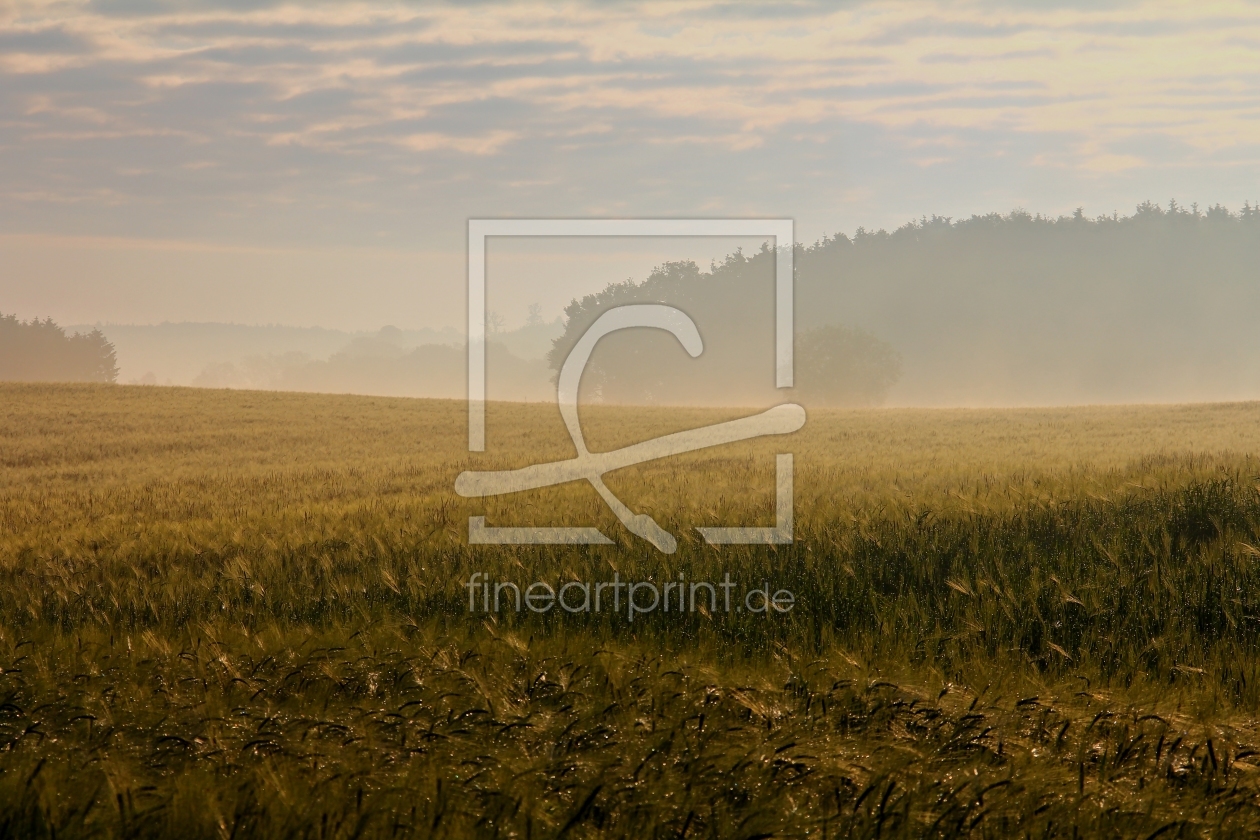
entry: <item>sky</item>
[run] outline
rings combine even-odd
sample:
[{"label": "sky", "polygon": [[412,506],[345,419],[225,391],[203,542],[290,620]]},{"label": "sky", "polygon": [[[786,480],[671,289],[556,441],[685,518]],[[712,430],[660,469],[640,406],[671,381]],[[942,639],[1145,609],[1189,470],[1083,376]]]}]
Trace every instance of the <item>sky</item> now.
[{"label": "sky", "polygon": [[[1048,214],[1129,212],[1142,200],[1239,206],[1260,197],[1260,2],[490,3],[53,2],[0,2],[0,312],[53,317],[65,323],[219,321],[360,329],[459,326],[464,322],[466,224],[475,217],[790,217],[802,242],[858,228],[891,228],[928,214],[956,217],[1017,208]],[[567,297],[646,272],[665,258],[719,259],[731,243],[675,243],[590,249],[501,243],[501,308],[508,325],[523,321],[528,303],[542,302],[551,318]]]}]

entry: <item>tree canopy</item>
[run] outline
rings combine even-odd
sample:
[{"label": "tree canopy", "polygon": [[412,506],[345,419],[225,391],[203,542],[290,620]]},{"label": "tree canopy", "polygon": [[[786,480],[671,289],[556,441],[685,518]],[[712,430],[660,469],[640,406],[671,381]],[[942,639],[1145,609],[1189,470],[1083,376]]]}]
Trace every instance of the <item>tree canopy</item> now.
[{"label": "tree canopy", "polygon": [[56,381],[115,382],[118,374],[114,347],[99,330],[69,335],[51,319],[23,321],[12,315],[0,315],[0,381]]},{"label": "tree canopy", "polygon": [[[755,403],[792,396],[808,403],[872,404],[886,392],[892,401],[910,404],[1046,404],[1260,398],[1260,209],[1247,202],[1240,212],[1173,203],[1164,208],[1146,201],[1131,215],[1045,217],[1018,210],[963,219],[925,217],[891,232],[861,230],[794,247],[797,393],[774,392],[774,249],[734,254],[704,270],[691,263],[667,263],[641,282],[616,283],[567,307],[566,333],[555,343],[549,362],[557,370],[575,341],[604,309],[629,303],[662,302],[677,306],[694,318],[706,345],[701,357],[691,360],[671,336],[652,329],[608,335],[595,351],[582,385],[589,395],[616,402]],[[869,387],[821,393],[818,388],[858,372],[870,373]],[[830,333],[833,349],[824,353],[809,331],[842,326],[851,338]]]}]

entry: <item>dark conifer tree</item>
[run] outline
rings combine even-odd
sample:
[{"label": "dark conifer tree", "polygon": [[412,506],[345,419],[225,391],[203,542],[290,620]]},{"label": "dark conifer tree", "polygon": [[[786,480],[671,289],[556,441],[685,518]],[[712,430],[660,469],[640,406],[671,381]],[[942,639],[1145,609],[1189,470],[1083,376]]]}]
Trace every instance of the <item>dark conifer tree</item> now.
[{"label": "dark conifer tree", "polygon": [[69,335],[50,318],[22,321],[13,315],[0,315],[0,381],[56,381],[115,382],[118,374],[114,347],[98,329],[85,334]]}]

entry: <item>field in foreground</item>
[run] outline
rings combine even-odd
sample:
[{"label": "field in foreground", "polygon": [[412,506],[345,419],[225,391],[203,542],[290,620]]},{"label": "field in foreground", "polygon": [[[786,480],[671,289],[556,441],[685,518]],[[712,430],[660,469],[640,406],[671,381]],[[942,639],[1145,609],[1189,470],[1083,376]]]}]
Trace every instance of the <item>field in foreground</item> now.
[{"label": "field in foreground", "polygon": [[[1260,404],[988,411],[814,412],[800,434],[631,468],[607,478],[617,495],[679,536],[679,552],[666,556],[622,530],[591,489],[572,485],[487,501],[458,499],[451,487],[461,469],[518,466],[573,454],[554,406],[490,405],[486,455],[466,453],[463,405],[451,402],[152,388],[0,385],[0,836],[359,837],[1254,836],[1260,829]],[[713,609],[671,613],[470,611],[466,583],[475,571],[495,581],[723,580],[792,591],[793,611],[769,616]],[[796,542],[781,547],[707,547],[693,526],[771,524],[774,452],[796,453]],[[594,450],[733,417],[730,411],[595,408],[582,417]],[[468,516],[485,515],[490,525],[598,525],[616,546],[502,548],[466,545]]]}]

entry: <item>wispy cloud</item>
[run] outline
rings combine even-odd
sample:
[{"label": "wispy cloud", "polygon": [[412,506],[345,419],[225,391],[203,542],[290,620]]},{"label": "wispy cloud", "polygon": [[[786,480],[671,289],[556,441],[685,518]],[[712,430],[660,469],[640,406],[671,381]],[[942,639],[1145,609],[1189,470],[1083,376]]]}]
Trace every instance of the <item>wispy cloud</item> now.
[{"label": "wispy cloud", "polygon": [[[1033,196],[1003,192],[1014,171],[1027,186],[1047,167],[1089,190],[1113,174],[1111,192],[1162,183],[1141,174],[1196,168],[1207,185],[1255,178],[1260,159],[1260,7],[1253,3],[1142,2],[1073,6],[1013,3],[802,3],[784,7],[705,2],[515,4],[67,2],[0,6],[0,193],[23,208],[0,217],[9,227],[51,229],[62,221],[80,232],[130,227],[131,235],[150,235],[154,224],[254,236],[247,208],[297,202],[345,217],[342,235],[390,226],[422,195],[429,214],[581,212],[614,205],[649,214],[764,203],[796,216],[822,211],[830,195],[877,195],[862,205],[877,220],[904,212],[906,196],[878,198],[907,184],[934,202],[971,183],[975,202],[993,195]],[[160,222],[147,210],[120,222],[117,210],[165,206]],[[79,217],[31,209],[40,204],[73,205]],[[93,204],[115,215],[107,222],[89,217]],[[1064,200],[1048,189],[1045,203]],[[782,196],[795,189],[796,207]]]}]

